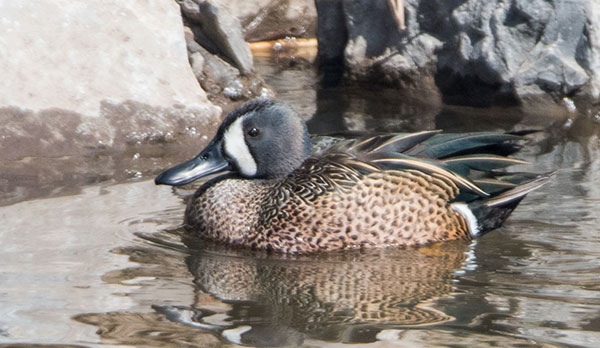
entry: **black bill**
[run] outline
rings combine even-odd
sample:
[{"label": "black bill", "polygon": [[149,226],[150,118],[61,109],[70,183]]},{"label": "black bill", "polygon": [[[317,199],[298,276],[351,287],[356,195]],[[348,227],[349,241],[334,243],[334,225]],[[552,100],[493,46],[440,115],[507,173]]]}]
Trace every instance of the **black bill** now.
[{"label": "black bill", "polygon": [[229,170],[231,169],[229,162],[222,155],[220,142],[211,142],[200,154],[191,160],[180,164],[163,172],[155,178],[155,184],[159,185],[163,184],[166,185],[177,186],[184,185],[206,176],[217,173]]}]

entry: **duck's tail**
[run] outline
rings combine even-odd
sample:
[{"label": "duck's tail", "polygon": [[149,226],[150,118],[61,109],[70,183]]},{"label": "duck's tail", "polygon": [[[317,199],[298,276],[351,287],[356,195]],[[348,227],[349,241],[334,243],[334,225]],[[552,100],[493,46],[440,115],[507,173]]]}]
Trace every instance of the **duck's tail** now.
[{"label": "duck's tail", "polygon": [[515,187],[498,195],[485,199],[477,200],[467,204],[455,205],[454,208],[462,213],[467,220],[472,237],[479,237],[494,229],[500,227],[525,196],[529,193],[539,188],[548,182],[552,174],[539,175],[540,176],[533,180],[521,185]]}]

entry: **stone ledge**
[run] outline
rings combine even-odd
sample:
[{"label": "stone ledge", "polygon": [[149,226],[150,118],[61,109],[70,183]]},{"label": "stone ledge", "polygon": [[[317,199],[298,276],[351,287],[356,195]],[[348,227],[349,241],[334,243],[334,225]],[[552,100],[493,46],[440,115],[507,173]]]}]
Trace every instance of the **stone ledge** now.
[{"label": "stone ledge", "polygon": [[[485,106],[498,105],[521,105],[528,109],[532,100],[536,107],[548,104],[561,104],[563,96],[596,104],[600,95],[600,34],[596,24],[600,22],[600,2],[589,0],[576,2],[560,0],[516,0],[512,2],[472,0],[461,1],[429,0],[406,0],[402,1],[374,0],[345,1],[316,0],[321,30],[318,31],[320,64],[344,64],[347,78],[402,88],[436,89],[445,103]],[[395,5],[403,6],[405,16],[405,29],[399,24],[393,9]]]}]

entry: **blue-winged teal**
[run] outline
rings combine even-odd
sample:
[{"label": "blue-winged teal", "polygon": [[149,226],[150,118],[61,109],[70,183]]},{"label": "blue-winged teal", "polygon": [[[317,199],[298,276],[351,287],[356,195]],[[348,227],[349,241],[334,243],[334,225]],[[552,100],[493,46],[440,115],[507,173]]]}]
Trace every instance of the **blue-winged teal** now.
[{"label": "blue-winged teal", "polygon": [[508,166],[525,162],[504,156],[517,150],[520,136],[495,132],[460,134],[441,134],[435,130],[409,134],[381,135],[358,139],[337,141],[311,154],[312,143],[303,120],[290,107],[272,100],[260,99],[246,103],[225,118],[215,137],[201,153],[193,159],[165,171],[156,178],[156,184],[183,185],[211,174],[226,173],[205,183],[189,201],[185,214],[185,225],[200,236],[229,244],[280,252],[301,253],[345,248],[422,245],[439,241],[459,239],[470,240],[500,226],[525,195],[544,184],[548,177],[528,174],[509,174],[497,171]]}]

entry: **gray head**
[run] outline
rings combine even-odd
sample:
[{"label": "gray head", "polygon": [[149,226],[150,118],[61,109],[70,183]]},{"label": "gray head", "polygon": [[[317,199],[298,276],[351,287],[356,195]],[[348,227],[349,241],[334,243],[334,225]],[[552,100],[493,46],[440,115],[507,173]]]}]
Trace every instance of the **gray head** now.
[{"label": "gray head", "polygon": [[278,178],[286,176],[301,165],[311,152],[311,144],[305,123],[292,109],[283,103],[267,99],[257,99],[246,103],[229,114],[224,120],[213,139],[203,151],[193,159],[170,169],[159,175],[155,180],[156,184],[183,185],[207,175],[227,170],[235,172],[244,177],[251,178]]}]

